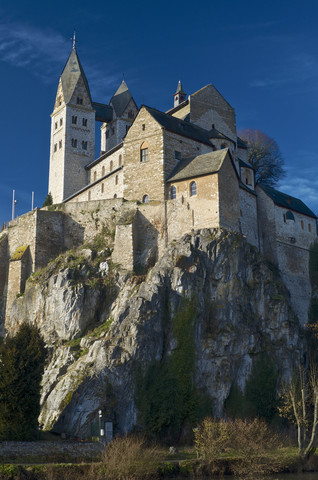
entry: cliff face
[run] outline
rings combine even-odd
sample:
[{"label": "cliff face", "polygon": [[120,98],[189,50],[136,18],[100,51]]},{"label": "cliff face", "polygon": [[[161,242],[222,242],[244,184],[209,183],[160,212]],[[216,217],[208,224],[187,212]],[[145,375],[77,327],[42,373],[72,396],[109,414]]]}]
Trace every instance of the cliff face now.
[{"label": "cliff face", "polygon": [[225,401],[234,382],[243,388],[251,372],[253,363],[262,352],[268,352],[277,366],[279,382],[288,379],[295,363],[303,353],[303,341],[298,321],[290,306],[289,295],[274,267],[267,262],[241,236],[223,231],[205,229],[186,236],[169,246],[164,254],[146,276],[136,276],[118,271],[114,265],[109,270],[101,264],[95,271],[96,282],[92,281],[92,271],[89,266],[90,251],[82,251],[81,261],[71,269],[66,265],[45,272],[28,280],[25,295],[15,301],[11,314],[11,330],[15,331],[17,324],[26,320],[38,325],[50,349],[50,359],[43,378],[42,409],[40,420],[46,427],[76,435],[90,434],[91,423],[96,420],[98,409],[102,409],[106,418],[114,421],[121,432],[129,430],[139,422],[135,400],[136,392],[136,376],[154,364],[161,366],[180,349],[182,341],[172,324],[178,314],[182,325],[182,314],[185,319],[184,328],[192,327],[190,340],[194,348],[193,383],[209,398],[215,415],[222,415]]}]

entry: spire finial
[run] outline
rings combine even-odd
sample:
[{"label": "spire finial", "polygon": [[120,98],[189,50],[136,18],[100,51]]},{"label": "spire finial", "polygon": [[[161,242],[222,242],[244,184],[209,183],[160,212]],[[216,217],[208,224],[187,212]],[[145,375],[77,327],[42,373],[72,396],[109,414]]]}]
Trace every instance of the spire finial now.
[{"label": "spire finial", "polygon": [[74,29],[73,37],[71,39],[73,43],[73,50],[76,50],[76,42],[78,42],[78,40],[76,40],[76,30]]}]

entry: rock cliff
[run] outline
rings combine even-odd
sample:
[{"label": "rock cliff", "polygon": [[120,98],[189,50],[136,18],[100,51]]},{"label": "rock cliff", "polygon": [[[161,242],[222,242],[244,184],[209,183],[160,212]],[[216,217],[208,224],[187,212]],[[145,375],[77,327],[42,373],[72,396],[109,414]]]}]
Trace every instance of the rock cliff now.
[{"label": "rock cliff", "polygon": [[[146,372],[151,365],[164,365],[180,348],[189,349],[191,383],[208,399],[215,415],[224,414],[224,403],[234,382],[243,389],[251,373],[253,364],[262,352],[268,352],[277,367],[278,383],[288,378],[297,360],[303,355],[304,343],[299,323],[290,306],[289,295],[275,267],[261,257],[257,251],[240,236],[226,231],[205,229],[188,235],[168,246],[164,254],[147,274],[138,276],[121,270],[109,262],[94,263],[93,253],[86,249],[71,254],[71,261],[50,263],[45,270],[32,276],[28,282],[24,296],[16,300],[11,311],[11,331],[15,330],[20,322],[27,321],[38,325],[48,345],[50,356],[43,379],[41,422],[45,427],[75,435],[85,436],[90,434],[99,409],[103,409],[104,417],[114,421],[118,431],[131,430],[140,420],[135,400],[138,395],[136,378]],[[174,323],[176,316],[181,327],[183,317],[186,336],[178,336]]]}]

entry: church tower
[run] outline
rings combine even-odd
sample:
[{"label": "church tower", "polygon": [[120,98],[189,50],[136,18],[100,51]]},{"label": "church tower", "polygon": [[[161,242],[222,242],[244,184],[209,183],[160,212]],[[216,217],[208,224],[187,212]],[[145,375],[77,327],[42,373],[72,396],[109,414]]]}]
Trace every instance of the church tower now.
[{"label": "church tower", "polygon": [[179,105],[186,100],[186,95],[182,87],[181,81],[179,80],[176,92],[174,95],[174,107],[178,106]]},{"label": "church tower", "polygon": [[51,116],[50,166],[49,175],[49,191],[52,195],[54,203],[59,203],[83,187],[87,184],[87,173],[84,166],[95,158],[95,114],[87,80],[76,51],[74,38],[73,48],[60,78],[53,112]]}]

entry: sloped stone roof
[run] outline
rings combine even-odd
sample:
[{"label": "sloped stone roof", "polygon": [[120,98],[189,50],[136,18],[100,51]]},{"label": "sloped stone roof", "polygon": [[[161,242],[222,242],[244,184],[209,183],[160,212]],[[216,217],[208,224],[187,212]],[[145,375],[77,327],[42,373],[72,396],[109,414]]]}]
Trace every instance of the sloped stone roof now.
[{"label": "sloped stone roof", "polygon": [[259,185],[268,196],[272,199],[275,204],[288,210],[293,210],[313,218],[317,218],[317,216],[299,199],[278,191],[271,187]]},{"label": "sloped stone roof", "polygon": [[127,85],[124,80],[123,80],[121,84],[113,96],[110,101],[110,103],[113,107],[117,117],[120,117],[123,113],[127,106],[130,100],[133,98],[129,90]]},{"label": "sloped stone roof", "polygon": [[168,182],[172,182],[214,173],[219,171],[225,159],[228,154],[228,149],[224,149],[222,150],[214,151],[191,158],[185,159],[180,162],[174,170],[171,175],[168,179]]},{"label": "sloped stone roof", "polygon": [[167,130],[171,132],[175,133],[212,146],[212,144],[209,139],[209,132],[191,123],[165,113],[148,106],[142,105],[158,123]]},{"label": "sloped stone roof", "polygon": [[80,77],[82,77],[84,84],[91,102],[92,104],[92,101],[88,84],[85,74],[75,49],[73,49],[63,70],[61,77],[62,86],[63,90],[64,100],[66,104],[70,101]]}]

